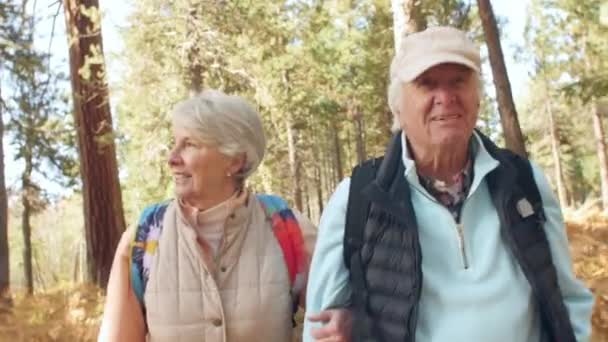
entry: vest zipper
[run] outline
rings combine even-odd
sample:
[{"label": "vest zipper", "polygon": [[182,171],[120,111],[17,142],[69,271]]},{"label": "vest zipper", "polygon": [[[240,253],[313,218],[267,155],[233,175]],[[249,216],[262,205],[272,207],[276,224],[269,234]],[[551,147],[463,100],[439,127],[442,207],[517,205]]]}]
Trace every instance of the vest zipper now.
[{"label": "vest zipper", "polygon": [[[464,224],[456,222],[452,214],[444,205],[439,202],[433,197],[428,195],[423,191],[422,191],[415,186],[413,188],[425,197],[439,205],[443,209],[448,212],[453,221],[454,221],[455,225],[462,264],[465,270],[469,268],[469,264],[466,252],[464,238]],[[466,203],[468,199],[468,195],[467,198],[465,198],[461,207],[461,216],[464,209]]]}]

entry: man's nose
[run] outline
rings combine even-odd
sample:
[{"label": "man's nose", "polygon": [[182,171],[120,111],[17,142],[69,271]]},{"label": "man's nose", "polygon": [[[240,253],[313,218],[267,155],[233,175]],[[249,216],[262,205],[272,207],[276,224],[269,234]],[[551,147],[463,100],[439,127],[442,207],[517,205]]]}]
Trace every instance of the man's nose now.
[{"label": "man's nose", "polygon": [[436,90],[434,98],[435,104],[440,104],[445,105],[454,103],[456,100],[456,96],[455,92],[448,87],[438,87]]}]

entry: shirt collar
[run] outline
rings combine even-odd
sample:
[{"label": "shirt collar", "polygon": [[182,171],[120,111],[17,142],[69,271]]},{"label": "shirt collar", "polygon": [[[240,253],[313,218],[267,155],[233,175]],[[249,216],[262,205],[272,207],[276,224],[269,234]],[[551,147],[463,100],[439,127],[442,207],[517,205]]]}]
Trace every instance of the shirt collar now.
[{"label": "shirt collar", "polygon": [[[473,173],[474,177],[469,192],[469,197],[480,184],[485,176],[499,165],[499,162],[491,156],[484,146],[479,136],[476,131],[473,131],[470,144],[473,166]],[[415,161],[412,159],[407,142],[407,138],[405,132],[401,131],[402,157],[402,161],[405,168],[405,172],[404,175],[406,179],[412,186],[416,187],[422,191],[427,193],[421,185],[417,174]]]}]

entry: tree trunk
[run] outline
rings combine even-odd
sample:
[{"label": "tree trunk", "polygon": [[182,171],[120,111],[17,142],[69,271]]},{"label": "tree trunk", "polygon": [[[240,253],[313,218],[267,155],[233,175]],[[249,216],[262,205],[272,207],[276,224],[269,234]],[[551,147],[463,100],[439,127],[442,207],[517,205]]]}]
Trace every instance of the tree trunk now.
[{"label": "tree trunk", "polygon": [[599,165],[600,170],[601,190],[602,201],[604,212],[608,213],[608,161],[606,148],[605,135],[601,116],[600,109],[601,107],[596,101],[593,105],[593,110],[592,115],[593,119],[594,133],[596,141]]},{"label": "tree trunk", "polygon": [[420,31],[426,27],[426,23],[420,12],[421,11],[422,1],[412,0],[391,0],[391,6],[393,13],[393,28],[395,49],[396,53],[399,49],[401,44],[401,39],[407,34]]},{"label": "tree trunk", "polygon": [[75,254],[72,272],[72,281],[75,285],[76,284],[80,283],[79,279],[80,259],[80,248],[77,248]]},{"label": "tree trunk", "polygon": [[344,178],[343,167],[342,155],[340,142],[337,122],[335,119],[331,119],[331,129],[330,127],[333,143],[333,155],[335,175],[335,185],[339,182]]},{"label": "tree trunk", "polygon": [[559,201],[562,207],[568,205],[567,194],[563,177],[563,173],[561,165],[560,140],[559,133],[552,106],[550,101],[547,84],[545,83],[546,96],[545,97],[545,106],[549,117],[550,133],[555,176]]},{"label": "tree trunk", "polygon": [[306,183],[304,187],[304,191],[303,192],[305,200],[306,215],[310,220],[312,212],[311,211],[311,198],[308,183]]},{"label": "tree trunk", "polygon": [[[78,137],[78,143],[83,190],[83,199],[88,271],[91,280],[102,288],[106,287],[113,259],[114,252],[125,226],[114,139],[107,84],[105,77],[105,65],[103,61],[103,50],[101,30],[101,23],[92,23],[90,18],[80,11],[81,7],[94,10],[99,8],[97,0],[64,0],[64,10],[69,42],[70,71],[74,105],[74,116]],[[102,63],[85,66],[86,56],[94,56]]]},{"label": "tree trunk", "polygon": [[[296,209],[302,212],[303,210],[302,196],[301,163],[298,157],[297,150],[298,131],[294,126],[294,120],[293,115],[288,108],[286,120],[288,144],[288,153],[291,175],[293,178],[293,198],[295,202]],[[290,99],[290,86],[289,71],[285,70],[281,78],[285,88],[285,97]]]},{"label": "tree trunk", "polygon": [[353,161],[357,158],[354,156],[356,153],[356,148],[353,144],[352,137],[354,130],[351,133],[350,127],[343,127],[345,133],[345,137],[341,142],[343,147],[342,150],[344,152],[343,157],[344,162],[348,171],[353,165]]},{"label": "tree trunk", "polygon": [[191,46],[188,50],[188,65],[189,83],[190,95],[193,96],[198,94],[202,91],[203,85],[203,67],[200,58],[199,46],[200,42],[198,33],[196,28],[199,20],[199,15],[196,3],[192,3],[189,11],[187,23],[187,32],[188,36],[185,38],[191,40]]},{"label": "tree trunk", "polygon": [[320,162],[316,162],[318,163],[315,163],[315,182],[317,202],[318,215],[319,219],[323,211],[324,206],[323,205],[323,199],[322,178],[322,172],[320,166],[319,167]]},{"label": "tree trunk", "polygon": [[333,183],[335,179],[333,167],[333,162],[332,158],[333,154],[333,150],[331,147],[332,143],[331,143],[333,135],[326,126],[324,131],[326,136],[325,145],[320,154],[322,158],[322,162],[321,167],[322,177],[323,181],[322,186],[324,186],[324,193],[331,194],[335,188],[335,186]]},{"label": "tree trunk", "polygon": [[350,110],[350,116],[354,124],[355,132],[355,138],[357,158],[357,164],[362,163],[366,158],[365,146],[364,129],[364,124],[363,115],[358,106],[353,106]]},{"label": "tree trunk", "polygon": [[27,294],[32,295],[34,291],[32,257],[31,230],[30,220],[31,212],[31,206],[29,198],[30,194],[29,186],[24,186],[22,192],[22,203],[23,207],[22,220],[22,229],[24,245],[23,252],[24,273],[26,284]]},{"label": "tree trunk", "polygon": [[519,124],[517,112],[513,101],[510,84],[507,73],[500,41],[498,28],[496,22],[492,7],[489,0],[477,0],[478,5],[488,51],[496,91],[499,110],[507,148],[524,157],[527,157],[523,135]]},{"label": "tree trunk", "polygon": [[[39,258],[37,250],[32,250],[32,273],[34,277],[35,282],[37,286],[41,291],[45,291],[47,288],[47,283],[45,279],[45,274],[48,272],[44,272],[40,266]],[[53,277],[53,273],[54,272],[50,271],[50,276]]]},{"label": "tree trunk", "polygon": [[293,197],[295,202],[296,210],[297,208],[301,213],[303,209],[302,196],[301,171],[300,162],[297,156],[296,148],[297,140],[297,130],[293,126],[291,114],[288,114],[286,125],[287,126],[288,148],[289,161],[291,174],[293,178]]},{"label": "tree trunk", "polygon": [[4,160],[3,139],[4,127],[2,117],[4,103],[0,91],[0,313],[7,310],[12,306],[12,302],[10,292],[10,266],[9,257],[8,234],[8,204],[7,191],[5,181],[5,171]]}]

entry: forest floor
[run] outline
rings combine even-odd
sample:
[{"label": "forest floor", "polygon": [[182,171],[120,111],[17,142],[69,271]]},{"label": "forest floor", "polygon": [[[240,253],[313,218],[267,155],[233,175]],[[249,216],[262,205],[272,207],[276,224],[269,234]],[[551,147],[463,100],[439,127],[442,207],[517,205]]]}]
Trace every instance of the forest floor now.
[{"label": "forest floor", "polygon": [[[101,291],[95,287],[87,285],[67,285],[28,297],[21,293],[15,293],[13,309],[8,312],[0,307],[0,342],[70,341],[95,341],[103,308],[104,297]],[[608,218],[596,212],[571,211],[566,213],[568,218],[567,231],[569,236],[575,271],[593,291],[596,297],[596,303],[592,317],[593,331],[592,342],[608,342]],[[297,317],[301,323],[302,315],[301,311]],[[299,341],[300,331],[294,339]]]}]

